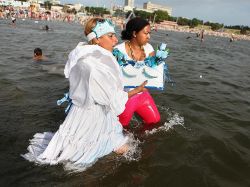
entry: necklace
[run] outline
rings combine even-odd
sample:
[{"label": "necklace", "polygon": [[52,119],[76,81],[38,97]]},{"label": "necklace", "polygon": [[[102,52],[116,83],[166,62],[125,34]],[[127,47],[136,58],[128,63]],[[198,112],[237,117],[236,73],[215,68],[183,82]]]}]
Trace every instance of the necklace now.
[{"label": "necklace", "polygon": [[139,61],[143,59],[144,60],[146,56],[144,49],[144,47],[142,46],[140,46],[141,52],[142,50],[140,57],[137,59],[135,58],[134,53],[132,49],[130,41],[128,41],[128,45],[132,59],[136,61]]}]

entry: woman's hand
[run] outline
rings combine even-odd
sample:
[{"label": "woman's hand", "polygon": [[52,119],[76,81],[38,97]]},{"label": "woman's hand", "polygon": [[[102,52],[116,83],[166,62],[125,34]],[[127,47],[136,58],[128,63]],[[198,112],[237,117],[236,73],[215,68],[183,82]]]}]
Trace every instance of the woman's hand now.
[{"label": "woman's hand", "polygon": [[146,81],[148,80],[144,81],[141,85],[134,89],[138,89],[138,94],[140,92],[147,91],[147,88],[145,88],[145,84],[146,85],[148,81]]},{"label": "woman's hand", "polygon": [[129,98],[138,93],[145,91],[147,91],[146,87],[145,89],[145,85],[146,85],[148,81],[147,80],[145,81],[139,86],[132,90],[128,92],[128,96]]}]

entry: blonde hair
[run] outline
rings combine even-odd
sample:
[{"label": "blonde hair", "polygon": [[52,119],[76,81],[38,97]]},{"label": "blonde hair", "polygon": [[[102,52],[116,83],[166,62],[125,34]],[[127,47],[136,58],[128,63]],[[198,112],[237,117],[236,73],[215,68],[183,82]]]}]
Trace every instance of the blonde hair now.
[{"label": "blonde hair", "polygon": [[[101,18],[98,18],[94,17],[96,18],[92,18],[88,20],[85,24],[84,29],[85,27],[84,32],[84,33],[86,36],[90,33],[91,33],[93,28],[95,27],[97,22],[99,21],[103,21],[105,19]],[[92,39],[91,41],[89,41],[90,44],[94,44]]]}]

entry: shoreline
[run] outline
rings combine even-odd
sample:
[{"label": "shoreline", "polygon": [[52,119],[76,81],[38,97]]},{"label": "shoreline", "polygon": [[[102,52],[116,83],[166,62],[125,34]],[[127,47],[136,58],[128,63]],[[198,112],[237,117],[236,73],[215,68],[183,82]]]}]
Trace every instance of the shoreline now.
[{"label": "shoreline", "polygon": [[[250,35],[237,34],[228,32],[224,32],[214,31],[202,28],[203,27],[197,28],[190,28],[187,26],[180,26],[175,23],[176,22],[163,23],[165,22],[157,24],[156,25],[155,23],[153,27],[151,22],[151,25],[152,29],[150,30],[153,30],[158,31],[156,30],[170,31],[177,32],[190,33],[198,35],[203,31],[204,36],[208,35],[209,36],[221,37],[228,38],[231,42],[234,41],[243,40],[250,41]],[[36,17],[35,18],[29,17],[18,17],[17,19],[21,20],[25,19],[37,21],[48,21],[48,22],[52,21],[56,21],[69,23],[72,22],[79,23],[80,25],[84,25],[85,21],[94,16],[69,17],[71,18],[65,20],[67,14],[65,14],[65,15],[59,18],[40,19]],[[126,19],[122,19],[117,17],[105,17],[103,18],[108,18],[112,20],[113,23],[122,30],[123,30],[123,25]],[[9,18],[0,16],[0,19],[5,20],[9,20]]]},{"label": "shoreline", "polygon": [[[222,37],[227,38],[233,41],[241,40],[245,40],[250,41],[250,37],[249,35],[235,34],[236,33],[222,32],[214,31],[206,29],[200,28],[190,28],[186,26],[180,26],[173,22],[166,21],[167,23],[167,24],[163,22],[163,23],[156,24],[155,23],[153,27],[151,22],[152,30],[163,30],[177,32],[189,33],[196,34],[200,34],[203,29],[204,31],[204,36],[209,35],[209,36]],[[123,24],[125,21],[125,20],[115,17],[112,18],[112,20],[118,27],[120,26],[122,31],[123,25]]]},{"label": "shoreline", "polygon": [[[87,19],[93,17],[93,15],[86,15],[66,13],[61,11],[53,10],[48,11],[44,10],[34,10],[30,8],[25,8],[15,7],[11,10],[8,8],[0,6],[0,19],[9,19],[11,22],[11,19],[28,19],[41,20],[50,21],[52,20],[69,22],[77,22],[83,26]],[[156,24],[151,23],[152,30],[164,30],[177,32],[181,32],[197,34],[199,37],[201,33],[203,36],[207,35],[211,36],[228,38],[232,41],[242,40],[246,40],[250,41],[250,35],[239,34],[239,29],[236,34],[236,32],[230,29],[220,29],[224,31],[222,32],[216,31],[212,31],[209,27],[202,25],[198,27],[194,28],[189,28],[189,26],[180,26],[175,22],[166,20]],[[125,19],[121,17],[113,17],[109,15],[103,15],[102,19],[103,18],[108,18],[112,20],[115,24],[123,30],[123,26],[125,22]],[[13,24],[14,26],[14,21]]]},{"label": "shoreline", "polygon": [[156,28],[160,30],[165,30],[169,31],[180,32],[196,34],[200,34],[202,31],[203,29],[204,33],[203,32],[204,36],[206,35],[210,36],[221,37],[228,38],[233,41],[241,40],[245,40],[250,41],[250,36],[248,35],[237,34],[225,32],[221,32],[209,30],[207,30],[200,28],[188,28],[184,26],[178,26],[175,28],[167,26],[160,24],[155,24]]}]

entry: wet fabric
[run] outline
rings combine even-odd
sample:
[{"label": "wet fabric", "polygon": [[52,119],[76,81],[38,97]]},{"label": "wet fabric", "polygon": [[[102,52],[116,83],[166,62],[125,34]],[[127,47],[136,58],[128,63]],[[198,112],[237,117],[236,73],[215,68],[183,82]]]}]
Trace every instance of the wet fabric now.
[{"label": "wet fabric", "polygon": [[98,46],[86,45],[78,45],[70,54],[65,69],[66,75],[69,79],[70,89],[69,94],[73,104],[65,120],[60,126],[58,131],[54,133],[50,132],[40,133],[35,134],[28,148],[28,152],[22,156],[26,159],[41,164],[48,164],[52,165],[60,163],[64,163],[67,169],[84,169],[93,164],[99,158],[116,150],[126,143],[128,139],[123,133],[122,126],[118,120],[117,116],[123,112],[129,95],[123,91],[123,88],[119,66],[112,54],[108,51]]}]

